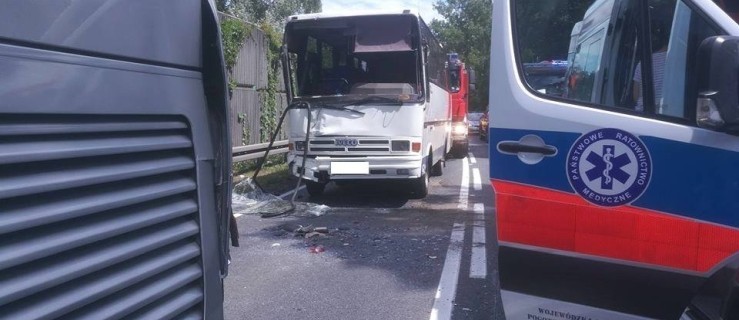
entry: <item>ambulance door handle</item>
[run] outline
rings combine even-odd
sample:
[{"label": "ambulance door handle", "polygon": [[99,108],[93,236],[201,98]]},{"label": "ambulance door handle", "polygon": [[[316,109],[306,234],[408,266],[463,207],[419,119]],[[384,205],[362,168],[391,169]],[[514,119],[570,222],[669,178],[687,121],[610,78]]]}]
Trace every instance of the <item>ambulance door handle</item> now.
[{"label": "ambulance door handle", "polygon": [[501,142],[498,146],[498,148],[501,152],[510,154],[527,153],[536,153],[541,154],[545,156],[552,156],[556,154],[557,150],[555,147],[547,145],[541,146],[528,145],[518,142],[507,141]]},{"label": "ambulance door handle", "polygon": [[516,141],[502,141],[496,146],[499,153],[518,156],[519,160],[527,164],[532,165],[539,163],[546,157],[552,157],[556,155],[558,151],[556,147],[546,144],[542,138],[536,135],[527,135]]}]

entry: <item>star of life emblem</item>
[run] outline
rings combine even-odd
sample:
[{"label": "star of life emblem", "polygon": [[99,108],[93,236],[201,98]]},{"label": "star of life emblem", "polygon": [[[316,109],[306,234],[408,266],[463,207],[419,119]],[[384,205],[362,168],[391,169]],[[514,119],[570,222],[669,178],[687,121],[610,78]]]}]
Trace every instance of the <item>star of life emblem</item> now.
[{"label": "star of life emblem", "polygon": [[574,191],[586,200],[596,205],[612,207],[630,204],[641,196],[647,188],[651,177],[652,169],[651,157],[644,143],[637,137],[629,133],[618,129],[606,128],[586,133],[575,141],[567,156],[567,177]]}]

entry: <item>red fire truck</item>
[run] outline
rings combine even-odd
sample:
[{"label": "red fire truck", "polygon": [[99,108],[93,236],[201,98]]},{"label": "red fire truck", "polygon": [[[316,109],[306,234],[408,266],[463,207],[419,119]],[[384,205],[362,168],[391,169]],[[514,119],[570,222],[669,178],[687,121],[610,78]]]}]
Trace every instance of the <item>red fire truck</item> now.
[{"label": "red fire truck", "polygon": [[453,142],[451,150],[452,155],[459,158],[464,157],[468,152],[468,121],[467,117],[468,109],[468,94],[470,90],[474,90],[475,75],[473,70],[468,70],[460,59],[458,53],[448,53],[449,82],[451,102],[450,106],[452,110],[452,138]]}]

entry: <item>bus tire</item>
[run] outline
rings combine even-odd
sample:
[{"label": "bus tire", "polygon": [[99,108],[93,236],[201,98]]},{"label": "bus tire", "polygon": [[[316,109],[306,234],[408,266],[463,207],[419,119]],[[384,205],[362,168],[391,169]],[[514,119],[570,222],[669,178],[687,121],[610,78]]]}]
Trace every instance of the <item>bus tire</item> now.
[{"label": "bus tire", "polygon": [[412,180],[411,185],[411,190],[413,194],[416,199],[420,199],[424,198],[428,195],[429,183],[428,165],[427,164],[425,171],[421,177]]},{"label": "bus tire", "polygon": [[[434,165],[433,161],[436,159],[433,159],[432,154],[433,150],[429,150],[429,158],[430,160],[428,165],[430,168],[430,176],[441,176],[443,175],[444,157],[443,155],[441,160],[440,158]],[[444,155],[446,155],[446,152],[447,146],[445,143],[444,150]]]},{"label": "bus tire", "polygon": [[312,197],[319,197],[323,195],[326,185],[326,183],[314,182],[315,181],[306,180],[305,183],[308,194]]},{"label": "bus tire", "polygon": [[443,174],[443,161],[439,160],[436,164],[431,167],[431,176],[442,176]]}]

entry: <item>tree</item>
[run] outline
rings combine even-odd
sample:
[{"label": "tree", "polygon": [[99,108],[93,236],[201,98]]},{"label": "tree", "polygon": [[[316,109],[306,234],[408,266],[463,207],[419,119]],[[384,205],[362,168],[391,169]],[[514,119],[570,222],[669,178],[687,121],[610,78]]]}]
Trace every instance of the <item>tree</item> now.
[{"label": "tree", "polygon": [[434,3],[434,7],[445,20],[434,19],[429,25],[437,37],[444,45],[446,51],[459,53],[461,58],[467,66],[475,70],[477,75],[476,90],[470,93],[470,110],[483,110],[488,106],[490,40],[491,30],[492,0],[439,0]]},{"label": "tree", "polygon": [[317,12],[321,11],[322,5],[321,0],[217,0],[217,6],[220,11],[224,11],[241,19],[255,23],[268,23],[280,27],[284,25],[285,19],[291,15],[298,14]]}]

